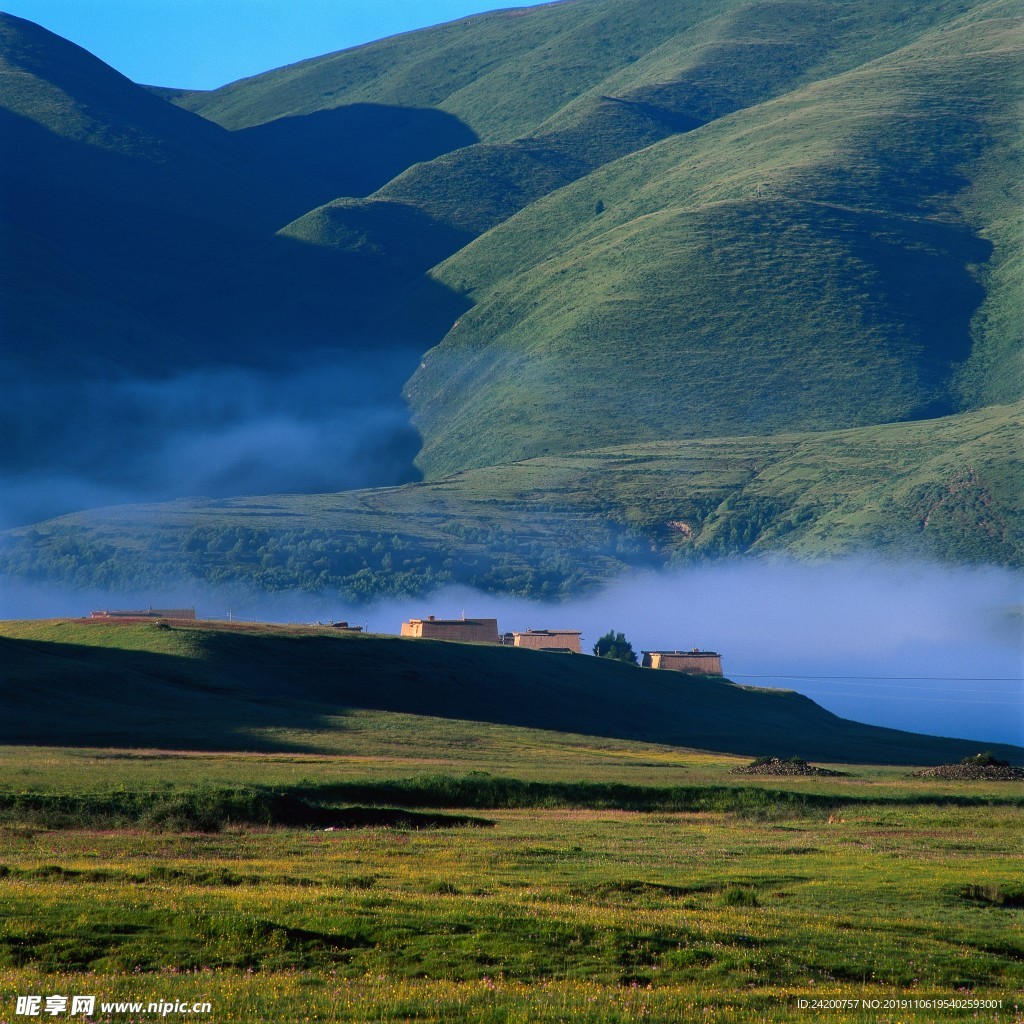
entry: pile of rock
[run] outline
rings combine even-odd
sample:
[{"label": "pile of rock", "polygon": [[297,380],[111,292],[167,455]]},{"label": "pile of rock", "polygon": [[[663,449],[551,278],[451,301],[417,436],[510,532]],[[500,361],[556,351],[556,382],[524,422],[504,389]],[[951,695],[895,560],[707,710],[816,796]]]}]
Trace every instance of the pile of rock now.
[{"label": "pile of rock", "polygon": [[767,776],[843,776],[847,773],[822,768],[811,765],[804,761],[796,759],[790,759],[784,760],[777,757],[757,760],[749,765],[732,769],[731,773]]},{"label": "pile of rock", "polygon": [[1024,780],[1024,769],[1008,765],[956,764],[948,764],[911,773],[913,777],[932,778],[955,780],[1017,781]]}]

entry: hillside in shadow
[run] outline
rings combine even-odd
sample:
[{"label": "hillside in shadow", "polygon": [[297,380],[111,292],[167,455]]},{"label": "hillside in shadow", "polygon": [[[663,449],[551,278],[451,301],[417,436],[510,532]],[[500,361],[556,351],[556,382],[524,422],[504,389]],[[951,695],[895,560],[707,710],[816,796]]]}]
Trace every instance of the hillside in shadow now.
[{"label": "hillside in shadow", "polygon": [[310,209],[340,196],[366,196],[412,165],[435,158],[479,141],[475,132],[456,117],[441,110],[372,103],[356,103],[306,114],[284,117],[231,133],[259,161],[286,163],[316,185],[304,196],[303,209]]},{"label": "hillside in shadow", "polygon": [[[59,620],[39,623],[5,623],[2,628],[3,693],[0,741],[54,745],[215,749],[220,750],[317,749],[315,734],[342,731],[347,710],[366,709],[645,741],[750,755],[768,750],[834,762],[917,764],[950,761],[976,752],[977,741],[940,739],[842,720],[796,692],[747,689],[722,680],[641,669],[585,656],[558,655],[517,649],[372,636],[338,636],[311,629],[146,623],[118,624]],[[993,751],[1018,761],[1024,751],[1004,745]],[[278,730],[302,730],[292,743]],[[274,727],[274,739],[259,736],[259,730]]]}]

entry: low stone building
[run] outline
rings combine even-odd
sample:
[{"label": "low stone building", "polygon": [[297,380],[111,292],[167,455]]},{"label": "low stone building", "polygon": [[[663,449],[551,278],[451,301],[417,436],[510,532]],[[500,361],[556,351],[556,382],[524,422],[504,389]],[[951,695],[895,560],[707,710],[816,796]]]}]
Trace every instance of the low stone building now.
[{"label": "low stone building", "polygon": [[497,622],[495,618],[436,619],[433,615],[423,619],[411,619],[401,624],[401,636],[406,637],[498,644],[499,640]]},{"label": "low stone building", "polygon": [[704,651],[695,648],[690,651],[643,651],[642,667],[668,670],[700,675],[719,676],[723,675],[720,653]]},{"label": "low stone building", "polygon": [[581,631],[567,630],[528,630],[524,632],[516,632],[512,634],[514,646],[535,650],[550,651],[563,651],[575,653],[581,653],[581,646],[580,641]]}]

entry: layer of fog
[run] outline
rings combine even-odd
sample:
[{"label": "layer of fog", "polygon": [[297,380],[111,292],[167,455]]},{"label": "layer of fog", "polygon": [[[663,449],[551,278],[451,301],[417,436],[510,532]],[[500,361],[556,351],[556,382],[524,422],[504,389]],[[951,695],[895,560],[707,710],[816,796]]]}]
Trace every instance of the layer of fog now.
[{"label": "layer of fog", "polygon": [[341,362],[311,357],[295,369],[199,369],[165,379],[79,380],[20,384],[16,377],[5,390],[0,426],[6,443],[0,457],[0,529],[30,524],[64,513],[106,505],[164,500],[188,496],[220,497],[248,493],[322,492],[399,483],[418,477],[412,465],[420,443],[400,396],[403,359],[385,374],[363,367],[356,358]]},{"label": "layer of fog", "polygon": [[371,628],[394,632],[407,610],[444,617],[497,615],[501,629],[581,628],[586,651],[607,630],[623,631],[636,650],[708,648],[722,653],[725,675],[740,683],[798,690],[842,717],[916,732],[1024,744],[1024,574],[996,568],[951,568],[920,564],[891,564],[860,560],[814,565],[742,561],[663,574],[653,573],[626,578],[594,597],[553,607],[462,591],[442,592],[425,601],[382,606],[366,614]]},{"label": "layer of fog", "polygon": [[843,717],[900,729],[993,742],[1024,742],[1024,574],[1002,569],[846,561],[822,565],[741,561],[671,573],[635,575],[621,580],[595,596],[553,605],[453,588],[419,599],[392,600],[365,607],[350,606],[329,594],[260,594],[193,587],[157,594],[117,595],[59,592],[13,580],[0,588],[0,618],[78,616],[100,607],[195,606],[200,617],[309,622],[345,619],[381,633],[399,633],[401,621],[410,617],[497,617],[502,632],[530,628],[582,629],[585,651],[607,630],[623,631],[636,650],[702,648],[720,651],[726,675],[739,683],[795,689]]}]

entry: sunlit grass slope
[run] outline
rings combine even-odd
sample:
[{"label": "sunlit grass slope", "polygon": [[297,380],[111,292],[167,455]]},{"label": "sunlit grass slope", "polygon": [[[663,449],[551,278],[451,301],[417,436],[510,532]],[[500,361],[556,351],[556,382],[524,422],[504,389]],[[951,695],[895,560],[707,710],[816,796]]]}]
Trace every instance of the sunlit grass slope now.
[{"label": "sunlit grass slope", "polygon": [[183,624],[110,624],[66,620],[2,624],[3,715],[0,735],[4,742],[41,742],[108,746],[224,749],[331,748],[331,732],[344,731],[348,709],[373,709],[447,719],[460,719],[753,754],[766,749],[793,752],[820,760],[905,764],[947,760],[974,752],[977,742],[936,739],[842,720],[795,692],[746,689],[721,680],[640,669],[587,656],[556,655],[508,648],[368,636],[337,636],[323,630],[280,627],[253,628]]},{"label": "sunlit grass slope", "polygon": [[941,419],[823,433],[651,443],[576,453],[463,472],[436,482],[336,494],[193,500],[93,510],[2,535],[0,568],[11,576],[67,587],[143,591],[197,581],[272,590],[337,590],[349,600],[362,601],[388,595],[423,594],[448,583],[463,583],[486,590],[549,598],[592,590],[632,567],[659,567],[719,556],[784,554],[804,558],[868,553],[893,558],[924,558],[957,563],[1024,565],[1024,536],[1021,531],[1024,472],[1020,442],[1022,409],[1020,403]]},{"label": "sunlit grass slope", "polygon": [[930,415],[1017,395],[1020,291],[1016,239],[1021,207],[1002,168],[1009,153],[1019,154],[1020,28],[1006,5],[996,2],[882,59],[672,138],[617,161],[538,202],[468,246],[438,269],[438,279],[475,301],[407,387],[425,442],[420,464],[431,474],[604,443],[857,425]]},{"label": "sunlit grass slope", "polygon": [[[840,17],[832,5],[812,2],[646,4],[630,0],[589,0],[479,17],[310,61],[179,101],[230,127],[279,116],[300,100],[303,112],[321,105],[339,112],[372,97],[376,102],[430,104],[473,129],[479,144],[452,146],[438,158],[414,163],[376,193],[376,199],[409,204],[448,230],[478,234],[548,193],[621,156],[808,83],[833,76],[902,47],[958,13],[952,3],[898,9],[869,0],[846,2]],[[323,245],[327,239],[317,224],[325,217],[345,223],[362,205],[339,201],[289,227],[289,234]],[[269,121],[257,128],[271,138],[281,121]],[[284,121],[313,123],[321,114],[306,113]],[[334,140],[324,134],[318,152],[329,153]],[[435,76],[429,86],[421,80],[428,70]],[[349,159],[362,160],[358,147]]]}]

